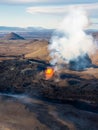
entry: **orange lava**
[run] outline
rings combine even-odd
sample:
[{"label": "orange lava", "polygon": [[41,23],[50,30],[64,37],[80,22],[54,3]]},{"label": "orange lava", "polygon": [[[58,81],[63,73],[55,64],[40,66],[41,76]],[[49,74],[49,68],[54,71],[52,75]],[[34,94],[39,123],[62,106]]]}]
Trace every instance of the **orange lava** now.
[{"label": "orange lava", "polygon": [[48,79],[52,78],[52,77],[54,73],[54,69],[52,67],[48,67],[45,71],[45,77],[47,81]]}]

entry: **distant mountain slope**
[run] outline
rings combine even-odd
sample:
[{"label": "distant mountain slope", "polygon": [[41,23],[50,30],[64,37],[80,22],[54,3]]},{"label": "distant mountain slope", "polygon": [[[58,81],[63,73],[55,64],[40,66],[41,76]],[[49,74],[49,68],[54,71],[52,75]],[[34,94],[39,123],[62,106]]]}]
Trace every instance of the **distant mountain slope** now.
[{"label": "distant mountain slope", "polygon": [[24,38],[15,33],[12,32],[10,33],[3,37],[5,38],[2,39],[7,40],[24,40]]},{"label": "distant mountain slope", "polygon": [[16,27],[10,27],[4,26],[0,26],[0,32],[4,32],[2,31],[6,32],[9,31],[7,32],[16,31],[24,31],[24,28]]},{"label": "distant mountain slope", "polygon": [[18,34],[18,35],[22,35],[21,36],[26,38],[27,39],[50,39],[50,38],[52,35],[54,31],[54,29],[50,29],[39,27],[28,27],[24,28],[16,27],[10,27],[0,26],[0,38],[3,38],[6,34],[10,32],[14,32]]},{"label": "distant mountain slope", "polygon": [[4,32],[2,31],[7,32],[32,32],[45,31],[53,31],[55,29],[49,29],[41,27],[28,27],[24,28],[20,27],[10,27],[4,26],[0,26],[0,32]]}]

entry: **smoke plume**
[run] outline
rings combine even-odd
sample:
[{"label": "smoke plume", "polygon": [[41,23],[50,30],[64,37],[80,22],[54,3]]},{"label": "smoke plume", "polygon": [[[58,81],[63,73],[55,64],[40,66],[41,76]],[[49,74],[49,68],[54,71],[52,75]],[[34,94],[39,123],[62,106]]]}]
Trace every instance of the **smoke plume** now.
[{"label": "smoke plume", "polygon": [[[88,17],[86,13],[83,9],[78,8],[74,8],[70,10],[69,10],[68,14],[67,14],[54,34],[54,35],[51,39],[51,44],[50,42],[49,48],[51,59],[52,57],[51,64],[54,65],[64,63],[65,63],[69,64],[70,62],[78,59],[78,58],[83,59],[84,56],[84,59],[87,55],[92,54],[95,52],[96,48],[96,44],[95,44],[92,36],[87,34],[85,31],[85,30],[89,25],[89,21]],[[88,65],[84,64],[84,68],[87,67],[87,66]],[[84,61],[86,62],[86,60],[83,60],[84,63]],[[83,63],[82,62],[82,67],[83,65]],[[81,60],[77,60],[79,61]]]}]

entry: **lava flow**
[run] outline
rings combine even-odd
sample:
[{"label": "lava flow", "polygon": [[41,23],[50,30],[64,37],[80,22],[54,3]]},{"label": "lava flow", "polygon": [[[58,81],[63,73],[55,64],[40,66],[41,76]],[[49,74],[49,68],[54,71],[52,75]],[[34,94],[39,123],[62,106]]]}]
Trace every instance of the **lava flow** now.
[{"label": "lava flow", "polygon": [[47,80],[53,77],[54,71],[55,70],[51,67],[47,67],[47,69],[45,71],[45,79]]}]

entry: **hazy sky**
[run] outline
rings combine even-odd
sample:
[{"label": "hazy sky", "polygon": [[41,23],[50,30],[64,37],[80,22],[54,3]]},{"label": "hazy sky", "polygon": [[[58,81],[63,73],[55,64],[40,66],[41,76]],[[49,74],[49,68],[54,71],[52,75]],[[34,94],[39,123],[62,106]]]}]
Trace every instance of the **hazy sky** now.
[{"label": "hazy sky", "polygon": [[98,28],[98,0],[0,0],[0,26],[16,26],[18,27],[37,26],[49,28],[56,28],[63,19],[70,7],[74,6],[77,7],[83,7],[87,12],[89,16],[94,28]]}]

